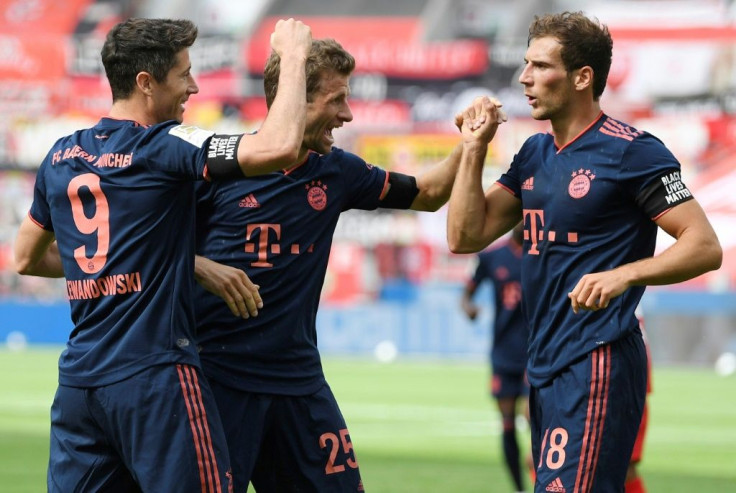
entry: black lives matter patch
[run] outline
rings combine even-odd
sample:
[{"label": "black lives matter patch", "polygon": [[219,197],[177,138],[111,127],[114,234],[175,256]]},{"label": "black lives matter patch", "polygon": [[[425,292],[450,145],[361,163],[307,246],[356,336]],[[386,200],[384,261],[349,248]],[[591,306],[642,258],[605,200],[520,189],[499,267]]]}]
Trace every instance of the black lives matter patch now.
[{"label": "black lives matter patch", "polygon": [[644,189],[637,199],[638,204],[642,207],[649,217],[655,218],[665,211],[679,204],[687,201],[693,199],[691,192],[682,181],[680,171],[672,171],[664,174]]},{"label": "black lives matter patch", "polygon": [[207,162],[209,173],[213,176],[234,176],[243,175],[238,162],[237,153],[238,145],[244,134],[230,135],[222,135],[216,134],[211,137],[208,147]]},{"label": "black lives matter patch", "polygon": [[215,161],[222,164],[235,162],[237,164],[237,152],[238,144],[244,134],[234,135],[224,135],[214,134],[210,140],[208,150],[208,162],[210,165]]}]

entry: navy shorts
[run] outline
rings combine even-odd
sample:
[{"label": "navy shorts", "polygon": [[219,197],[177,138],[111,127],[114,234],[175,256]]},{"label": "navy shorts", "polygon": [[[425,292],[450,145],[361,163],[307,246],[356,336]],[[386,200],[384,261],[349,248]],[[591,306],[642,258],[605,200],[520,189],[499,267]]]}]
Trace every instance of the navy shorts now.
[{"label": "navy shorts", "polygon": [[597,348],[582,359],[571,365],[544,386],[530,388],[530,410],[533,460],[536,466],[535,493],[572,492],[623,493],[626,473],[642,417],[646,393],[647,365],[645,346],[641,334],[633,334],[613,343]]},{"label": "navy shorts", "polygon": [[212,381],[211,385],[217,401],[229,446],[236,493],[246,492],[249,481],[258,493],[309,492],[364,492],[357,462],[348,430],[333,394],[327,384],[313,394],[305,396],[294,396],[252,393],[229,388]]},{"label": "navy shorts", "polygon": [[494,371],[491,377],[490,388],[491,395],[496,399],[507,398],[512,398],[527,397],[529,393],[529,386],[524,372],[518,373],[513,373]]},{"label": "navy shorts", "polygon": [[51,410],[51,439],[47,484],[49,493],[89,492],[124,493],[139,492],[226,493],[231,491],[229,464],[226,442],[212,394],[200,370],[192,366],[172,364],[150,367],[125,380],[102,387],[86,388],[59,386]]}]

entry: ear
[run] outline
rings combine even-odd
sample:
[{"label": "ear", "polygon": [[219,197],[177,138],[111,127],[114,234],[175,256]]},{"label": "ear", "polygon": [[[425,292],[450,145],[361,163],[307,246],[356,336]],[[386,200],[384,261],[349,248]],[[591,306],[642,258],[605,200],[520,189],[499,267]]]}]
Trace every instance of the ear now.
[{"label": "ear", "polygon": [[592,88],[594,74],[593,69],[589,66],[585,66],[575,71],[577,72],[574,77],[575,90],[582,91],[588,88]]},{"label": "ear", "polygon": [[136,77],[136,84],[139,90],[148,96],[152,96],[154,80],[151,74],[143,71],[138,73]]}]

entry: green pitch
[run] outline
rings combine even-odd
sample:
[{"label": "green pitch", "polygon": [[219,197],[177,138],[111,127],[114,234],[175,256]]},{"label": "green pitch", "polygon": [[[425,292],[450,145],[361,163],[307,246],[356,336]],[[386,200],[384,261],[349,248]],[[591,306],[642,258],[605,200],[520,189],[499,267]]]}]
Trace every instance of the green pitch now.
[{"label": "green pitch", "polygon": [[[410,361],[400,360],[385,365],[366,359],[329,358],[325,362],[325,372],[347,420],[367,491],[381,493],[443,492],[462,493],[512,492],[511,484],[502,465],[498,416],[487,394],[487,369],[483,362]],[[708,369],[683,369],[655,368],[650,424],[641,471],[651,493],[718,493],[736,491],[736,377],[720,377]],[[48,415],[56,384],[56,362],[60,349],[54,348],[11,352],[0,350],[0,488],[3,493],[36,493],[45,491],[45,471],[48,453]]]}]

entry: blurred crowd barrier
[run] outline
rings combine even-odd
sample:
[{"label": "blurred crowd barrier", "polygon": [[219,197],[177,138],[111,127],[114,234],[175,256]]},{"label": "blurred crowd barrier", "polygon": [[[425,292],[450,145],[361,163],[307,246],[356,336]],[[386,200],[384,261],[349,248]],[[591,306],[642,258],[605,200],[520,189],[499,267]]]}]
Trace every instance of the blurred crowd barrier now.
[{"label": "blurred crowd barrier", "polygon": [[[372,357],[388,363],[396,358],[441,358],[486,361],[490,348],[490,331],[493,309],[486,300],[490,300],[489,288],[483,287],[477,294],[482,311],[475,322],[469,322],[459,307],[461,285],[448,283],[431,283],[420,287],[393,282],[376,299],[345,303],[323,303],[317,317],[319,347],[324,355]],[[675,292],[655,289],[646,294],[642,304],[651,353],[655,365],[679,365],[712,366],[726,353],[736,354],[736,293]],[[33,345],[59,345],[65,343],[72,328],[66,301],[42,302],[16,299],[0,300],[0,343],[18,349]]]}]

